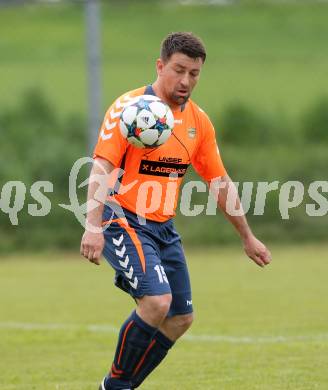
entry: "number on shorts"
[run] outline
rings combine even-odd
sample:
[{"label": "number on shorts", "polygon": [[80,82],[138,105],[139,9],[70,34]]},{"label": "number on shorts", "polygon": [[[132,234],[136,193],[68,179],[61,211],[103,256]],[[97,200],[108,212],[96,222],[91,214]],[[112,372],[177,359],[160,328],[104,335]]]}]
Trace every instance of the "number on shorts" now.
[{"label": "number on shorts", "polygon": [[154,268],[157,273],[159,278],[159,282],[161,283],[165,282],[168,283],[168,280],[165,272],[163,266],[158,265],[157,264]]}]

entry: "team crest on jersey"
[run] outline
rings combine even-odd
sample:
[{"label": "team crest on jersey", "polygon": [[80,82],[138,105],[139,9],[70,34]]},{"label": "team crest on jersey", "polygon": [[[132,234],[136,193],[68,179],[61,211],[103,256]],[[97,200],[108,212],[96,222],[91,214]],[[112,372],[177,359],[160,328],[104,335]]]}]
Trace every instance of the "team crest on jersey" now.
[{"label": "team crest on jersey", "polygon": [[196,136],[196,128],[190,128],[186,131],[188,131],[188,134],[189,138],[194,139]]}]

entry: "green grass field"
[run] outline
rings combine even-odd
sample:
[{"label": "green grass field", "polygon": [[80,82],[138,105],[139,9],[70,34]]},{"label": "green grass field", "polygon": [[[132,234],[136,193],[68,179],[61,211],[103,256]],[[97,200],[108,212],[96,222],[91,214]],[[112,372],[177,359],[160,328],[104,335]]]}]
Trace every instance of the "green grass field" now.
[{"label": "green grass field", "polygon": [[[265,269],[258,268],[246,259],[239,248],[187,251],[192,279],[196,320],[189,334],[176,345],[165,362],[141,388],[147,390],[167,389],[174,390],[208,389],[223,390],[326,390],[328,386],[328,334],[327,279],[328,265],[325,260],[328,246],[272,247],[274,262]],[[112,286],[112,270],[104,263],[99,268],[74,255],[40,255],[4,256],[0,262],[0,390],[24,389],[33,390],[94,390],[110,364],[116,340],[116,330],[133,306],[132,300]]]},{"label": "green grass field", "polygon": [[[155,77],[154,62],[158,55],[160,41],[170,31],[191,30],[203,37],[208,50],[208,60],[194,98],[213,116],[219,115],[225,105],[237,100],[265,110],[295,115],[301,113],[317,98],[327,93],[328,87],[327,69],[328,65],[328,52],[326,48],[328,37],[328,4],[316,2],[268,5],[237,5],[229,7],[191,6],[181,6],[140,1],[136,2],[131,1],[117,2],[106,1],[102,8],[103,108],[108,107],[114,98],[126,91],[153,81]],[[46,92],[55,107],[62,112],[86,113],[85,16],[83,6],[77,2],[73,5],[59,4],[1,8],[0,17],[1,42],[0,83],[2,91],[0,98],[0,106],[15,105],[25,89],[35,86]]]}]

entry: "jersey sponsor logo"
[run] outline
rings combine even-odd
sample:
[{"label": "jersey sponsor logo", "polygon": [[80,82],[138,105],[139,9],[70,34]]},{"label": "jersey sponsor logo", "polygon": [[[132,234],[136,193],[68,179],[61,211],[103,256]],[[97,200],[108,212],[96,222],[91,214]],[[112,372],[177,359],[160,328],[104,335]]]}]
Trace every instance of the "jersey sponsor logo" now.
[{"label": "jersey sponsor logo", "polygon": [[183,177],[189,165],[190,164],[181,164],[161,161],[157,161],[141,160],[139,168],[139,173],[141,174],[157,176],[163,176],[168,177],[172,174],[176,174],[179,177]]},{"label": "jersey sponsor logo", "polygon": [[163,156],[165,157],[159,157],[159,159],[158,160],[163,162],[172,163],[182,163],[182,159],[181,158],[173,157],[167,157]]},{"label": "jersey sponsor logo", "polygon": [[175,119],[174,122],[176,124],[182,124],[183,122],[183,120],[181,119]]}]

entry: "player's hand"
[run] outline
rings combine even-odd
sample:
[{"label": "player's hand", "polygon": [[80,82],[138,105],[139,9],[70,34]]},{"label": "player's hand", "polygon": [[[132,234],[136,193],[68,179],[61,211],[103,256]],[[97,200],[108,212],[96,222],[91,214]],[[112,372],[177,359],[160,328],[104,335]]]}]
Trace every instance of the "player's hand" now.
[{"label": "player's hand", "polygon": [[100,265],[100,257],[103,250],[105,241],[103,233],[95,233],[87,231],[86,230],[82,237],[80,251],[81,255],[88,259],[91,262],[97,265]]},{"label": "player's hand", "polygon": [[271,262],[271,254],[270,252],[262,242],[258,240],[255,236],[251,235],[251,236],[243,240],[244,248],[245,252],[249,258],[250,257],[257,265],[263,267]]}]

